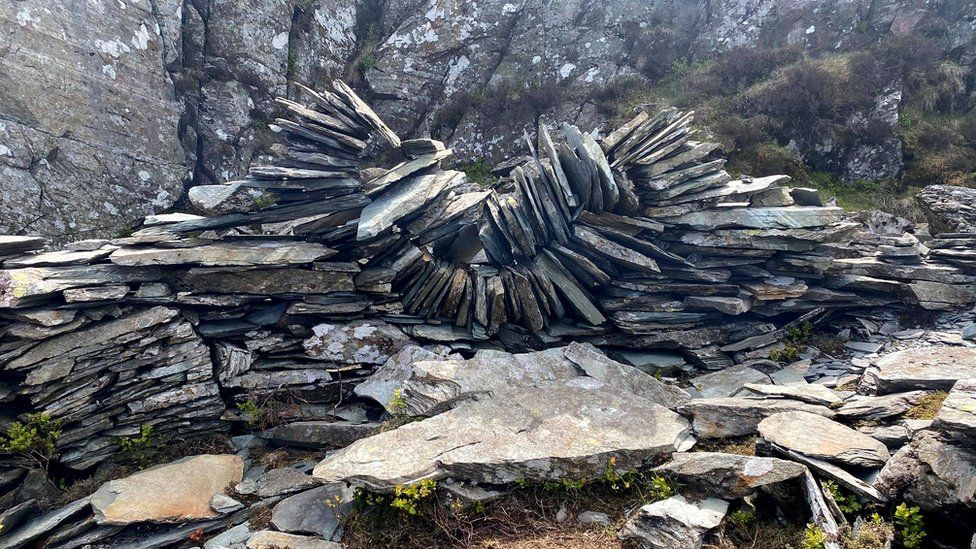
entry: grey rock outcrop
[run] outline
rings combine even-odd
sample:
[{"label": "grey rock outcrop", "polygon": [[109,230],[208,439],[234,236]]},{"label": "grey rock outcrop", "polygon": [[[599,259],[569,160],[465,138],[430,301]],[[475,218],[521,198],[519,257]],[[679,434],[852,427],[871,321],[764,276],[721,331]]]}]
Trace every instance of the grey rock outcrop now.
[{"label": "grey rock outcrop", "polygon": [[976,232],[976,189],[947,185],[930,185],[918,193],[916,198],[925,210],[936,232]]},{"label": "grey rock outcrop", "polygon": [[0,233],[32,232],[63,241],[95,236],[111,236],[135,224],[143,216],[165,210],[180,198],[188,169],[178,135],[182,107],[175,95],[174,84],[166,68],[167,56],[178,46],[159,24],[159,17],[167,17],[176,25],[181,2],[173,0],[133,5],[106,4],[98,10],[74,9],[68,5],[53,11],[47,3],[33,0],[9,4],[0,11],[0,21],[7,30],[2,47],[11,53],[2,59],[3,82],[0,86],[0,151]]}]

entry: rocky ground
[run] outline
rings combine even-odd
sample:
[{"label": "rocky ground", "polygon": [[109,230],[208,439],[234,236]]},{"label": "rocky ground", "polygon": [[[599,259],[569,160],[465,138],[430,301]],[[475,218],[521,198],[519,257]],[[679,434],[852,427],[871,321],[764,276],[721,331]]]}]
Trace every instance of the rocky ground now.
[{"label": "rocky ground", "polygon": [[[614,547],[617,538],[646,547],[743,547],[743,532],[764,541],[759,547],[800,547],[807,522],[826,535],[825,547],[883,547],[886,536],[909,548],[902,525],[891,530],[891,511],[904,501],[921,508],[927,545],[965,547],[974,532],[965,526],[974,514],[976,345],[972,341],[976,311],[942,314],[925,327],[906,319],[870,317],[830,339],[801,341],[802,359],[786,364],[764,359],[749,360],[723,371],[669,378],[613,361],[590,345],[578,344],[527,354],[481,351],[468,360],[406,342],[356,389],[356,399],[331,407],[324,418],[295,421],[250,417],[248,433],[212,442],[209,453],[156,465],[91,488],[95,491],[69,503],[55,499],[45,481],[23,483],[0,517],[2,547],[24,547],[43,540],[46,547],[155,547],[196,545],[208,548],[322,547],[433,546],[532,547]],[[513,501],[530,509],[511,517]],[[524,526],[498,527],[504,520],[522,520]],[[866,520],[873,512],[886,519],[881,525]],[[150,443],[151,460],[164,451]],[[102,466],[105,475],[120,476],[111,466]]]}]

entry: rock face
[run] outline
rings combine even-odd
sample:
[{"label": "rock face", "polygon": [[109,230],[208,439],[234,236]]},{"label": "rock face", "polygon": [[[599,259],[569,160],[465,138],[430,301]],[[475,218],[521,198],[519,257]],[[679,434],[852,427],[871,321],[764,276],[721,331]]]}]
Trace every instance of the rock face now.
[{"label": "rock face", "polygon": [[0,171],[0,233],[33,232],[64,241],[96,235],[113,235],[137,222],[143,216],[161,211],[179,200],[188,168],[178,134],[182,106],[175,96],[174,84],[165,66],[176,45],[156,17],[170,18],[171,24],[178,24],[179,0],[129,5],[107,4],[96,10],[85,9],[84,2],[65,5],[63,10],[51,10],[45,2],[30,0],[0,9],[0,21],[7,30],[2,47],[12,53],[2,59],[3,82],[0,86]]},{"label": "rock face", "polygon": [[862,467],[882,467],[890,457],[888,450],[881,442],[850,428],[819,415],[806,412],[786,412],[772,415],[758,424],[759,434],[768,441],[780,447],[797,452],[806,456],[847,465]]},{"label": "rock face", "polygon": [[639,541],[642,547],[657,549],[672,549],[677,548],[700,549],[708,531],[718,526],[724,518],[729,503],[720,499],[711,498],[698,502],[690,502],[681,496],[674,496],[665,500],[645,505],[624,525],[619,534],[620,539],[634,539]]},{"label": "rock face", "polygon": [[930,185],[917,194],[917,200],[923,206],[932,224],[938,232],[976,232],[976,189],[945,185]]},{"label": "rock face", "polygon": [[[520,138],[525,116],[597,127],[605,116],[590,104],[581,107],[576,94],[629,78],[660,79],[676,58],[702,60],[741,46],[798,47],[812,53],[846,51],[879,41],[880,36],[938,29],[939,45],[964,63],[973,57],[973,31],[966,21],[966,3],[920,7],[907,0],[889,3],[884,10],[866,10],[856,1],[837,1],[821,8],[812,2],[772,1],[757,8],[739,0],[682,3],[621,0],[600,4],[551,5],[535,0],[523,3],[485,0],[474,6],[400,0],[377,5],[368,2],[259,0],[245,6],[168,0],[126,9],[114,5],[97,11],[69,8],[58,14],[45,12],[46,4],[33,0],[12,5],[0,15],[11,32],[3,44],[17,53],[3,63],[9,84],[2,86],[0,141],[6,200],[0,208],[0,233],[27,228],[59,240],[114,234],[146,214],[166,208],[180,198],[183,179],[198,184],[219,184],[246,175],[249,163],[266,153],[274,132],[268,123],[279,114],[275,96],[295,98],[298,83],[317,83],[362,72],[360,86],[379,98],[378,109],[404,137],[437,133],[464,159],[502,160]],[[898,173],[899,143],[890,130],[900,99],[900,89],[882,89],[874,104],[852,115],[844,130],[861,138],[843,146],[830,140],[800,144],[808,154],[842,158],[835,170],[849,179],[887,177]],[[476,100],[483,95],[514,99],[496,111]],[[850,33],[850,21],[858,21],[859,33]],[[37,67],[69,67],[62,72]],[[872,136],[884,128],[883,139]]]},{"label": "rock face", "polygon": [[108,482],[92,495],[91,502],[97,524],[114,525],[124,525],[140,522],[182,522],[217,517],[217,513],[211,509],[210,502],[213,495],[222,493],[229,485],[241,482],[244,464],[240,457],[229,455],[202,455],[150,468],[123,479]]},{"label": "rock face", "polygon": [[498,398],[466,402],[444,413],[361,440],[325,459],[316,466],[313,475],[324,482],[345,481],[383,491],[424,479],[454,478],[497,484],[523,479],[538,481],[565,478],[592,478],[606,471],[609,458],[614,455],[617,468],[625,469],[694,444],[687,421],[664,407],[622,392],[594,379],[574,378],[518,388]]}]

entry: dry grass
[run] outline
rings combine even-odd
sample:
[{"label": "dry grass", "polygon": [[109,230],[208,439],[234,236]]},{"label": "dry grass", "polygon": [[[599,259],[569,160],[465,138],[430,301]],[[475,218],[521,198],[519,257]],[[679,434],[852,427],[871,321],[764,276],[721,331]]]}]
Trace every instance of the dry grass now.
[{"label": "dry grass", "polygon": [[[516,489],[509,495],[485,505],[482,510],[468,509],[452,511],[433,500],[424,502],[415,516],[384,506],[355,510],[345,520],[344,546],[350,549],[376,549],[381,548],[414,549],[452,548],[515,549],[578,549],[629,548],[634,546],[616,539],[616,533],[626,520],[626,513],[647,499],[635,488],[617,492],[607,486],[595,484],[578,489],[546,489],[539,487]],[[611,526],[581,525],[575,518],[583,511],[605,512],[610,518]],[[560,524],[555,518],[562,507],[566,510],[566,520]]]},{"label": "dry grass", "polygon": [[699,441],[695,446],[693,451],[702,452],[714,452],[750,456],[756,456],[756,437],[750,436],[748,437],[743,437],[714,440]]},{"label": "dry grass", "polygon": [[909,419],[928,420],[934,419],[938,413],[944,401],[948,396],[948,392],[944,391],[934,391],[924,395],[919,399],[918,403],[906,412],[905,411],[904,417]]}]

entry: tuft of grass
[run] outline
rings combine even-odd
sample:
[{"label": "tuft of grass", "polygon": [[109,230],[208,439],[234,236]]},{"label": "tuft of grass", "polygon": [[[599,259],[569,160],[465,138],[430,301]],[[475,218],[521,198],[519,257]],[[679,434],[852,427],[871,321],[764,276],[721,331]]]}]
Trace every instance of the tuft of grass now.
[{"label": "tuft of grass", "polygon": [[466,174],[469,179],[476,183],[482,188],[489,188],[499,179],[491,173],[491,168],[483,157],[475,160],[461,165],[459,169]]},{"label": "tuft of grass", "polygon": [[916,405],[904,413],[904,417],[909,419],[930,420],[935,418],[939,411],[944,401],[948,396],[948,392],[944,391],[935,391],[926,394],[921,397]]}]

